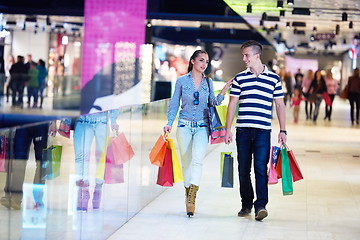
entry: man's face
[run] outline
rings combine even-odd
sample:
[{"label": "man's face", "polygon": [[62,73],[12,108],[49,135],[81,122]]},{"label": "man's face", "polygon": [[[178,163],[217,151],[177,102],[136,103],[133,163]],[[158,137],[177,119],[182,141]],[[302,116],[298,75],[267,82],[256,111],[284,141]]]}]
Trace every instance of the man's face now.
[{"label": "man's face", "polygon": [[259,59],[260,55],[259,53],[255,53],[252,47],[247,47],[242,50],[243,60],[246,65],[247,68],[251,68],[254,67],[255,64],[258,59]]}]

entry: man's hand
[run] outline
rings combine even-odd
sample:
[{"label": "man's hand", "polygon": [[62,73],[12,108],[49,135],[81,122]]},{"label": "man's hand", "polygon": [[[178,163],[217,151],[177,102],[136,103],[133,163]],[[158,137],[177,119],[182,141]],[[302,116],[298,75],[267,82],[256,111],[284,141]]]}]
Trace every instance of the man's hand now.
[{"label": "man's hand", "polygon": [[233,141],[233,137],[231,131],[226,131],[225,138],[224,136],[225,140],[225,144],[229,144]]},{"label": "man's hand", "polygon": [[286,134],[283,132],[279,132],[278,137],[278,143],[284,145],[282,144],[286,144],[287,138]]}]

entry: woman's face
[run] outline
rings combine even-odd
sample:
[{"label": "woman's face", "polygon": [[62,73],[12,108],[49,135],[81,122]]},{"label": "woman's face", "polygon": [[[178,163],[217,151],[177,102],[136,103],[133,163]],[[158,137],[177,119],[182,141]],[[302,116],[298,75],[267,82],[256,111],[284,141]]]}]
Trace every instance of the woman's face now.
[{"label": "woman's face", "polygon": [[206,69],[208,65],[209,61],[209,59],[208,55],[204,53],[200,53],[196,58],[191,60],[193,65],[193,70],[197,71],[198,72],[203,73]]},{"label": "woman's face", "polygon": [[319,80],[321,79],[321,73],[322,72],[318,71],[316,73],[316,79]]}]

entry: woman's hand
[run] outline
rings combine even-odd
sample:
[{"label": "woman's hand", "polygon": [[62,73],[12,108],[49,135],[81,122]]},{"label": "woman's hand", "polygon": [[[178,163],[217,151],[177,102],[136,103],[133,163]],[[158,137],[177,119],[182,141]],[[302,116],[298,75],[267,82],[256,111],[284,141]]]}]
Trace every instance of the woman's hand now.
[{"label": "woman's hand", "polygon": [[170,133],[172,129],[172,127],[167,125],[165,127],[164,125],[163,131],[164,129],[164,133]]},{"label": "woman's hand", "polygon": [[231,86],[233,82],[234,78],[233,78],[229,80],[225,85],[221,91],[220,94],[224,96],[228,90]]},{"label": "woman's hand", "polygon": [[118,132],[119,128],[119,125],[117,123],[113,123],[112,125],[111,123],[111,127],[112,131],[117,132]]}]

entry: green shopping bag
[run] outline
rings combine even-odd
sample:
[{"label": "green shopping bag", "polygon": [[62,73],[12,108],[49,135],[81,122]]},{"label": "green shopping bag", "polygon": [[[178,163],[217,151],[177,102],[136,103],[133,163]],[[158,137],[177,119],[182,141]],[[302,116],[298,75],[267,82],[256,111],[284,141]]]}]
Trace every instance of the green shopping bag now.
[{"label": "green shopping bag", "polygon": [[282,171],[282,187],[283,195],[292,195],[293,193],[293,184],[291,170],[290,166],[290,162],[286,145],[284,145],[281,147],[281,151]]},{"label": "green shopping bag", "polygon": [[51,146],[45,149],[43,149],[43,157],[41,167],[42,167],[41,171],[41,175],[43,180],[51,180],[59,176],[60,174],[61,159],[62,153],[62,146],[60,145],[51,145]]}]

